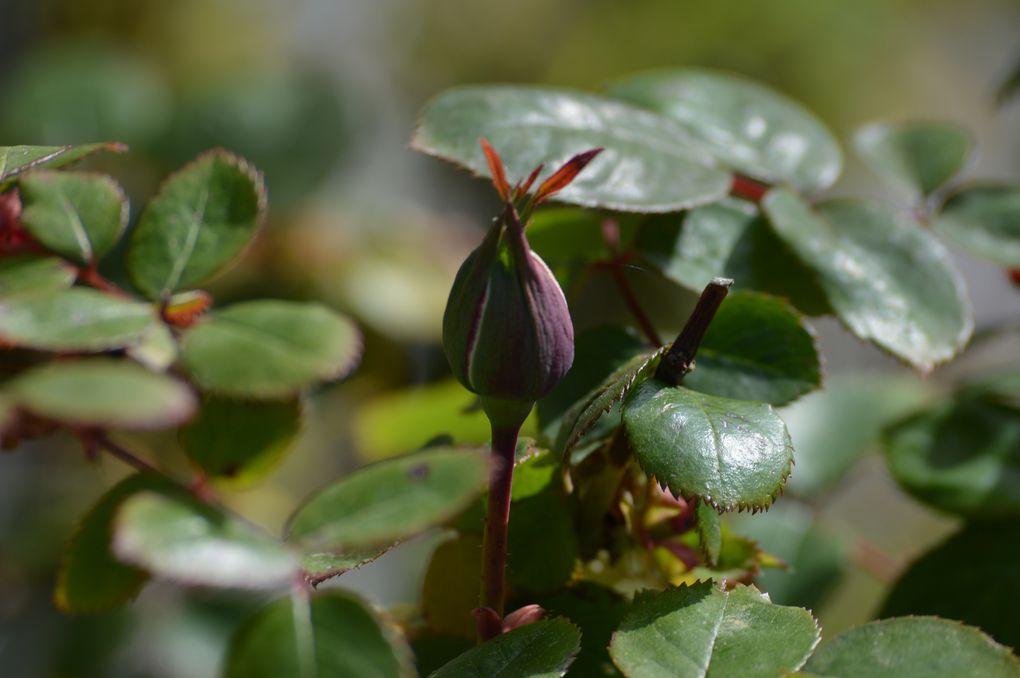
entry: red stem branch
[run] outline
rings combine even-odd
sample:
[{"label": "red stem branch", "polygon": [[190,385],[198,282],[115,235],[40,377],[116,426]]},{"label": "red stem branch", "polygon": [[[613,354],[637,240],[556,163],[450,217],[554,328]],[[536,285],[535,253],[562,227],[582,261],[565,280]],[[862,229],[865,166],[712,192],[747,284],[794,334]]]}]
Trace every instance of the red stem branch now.
[{"label": "red stem branch", "polygon": [[[513,470],[519,427],[499,428],[494,427],[492,433],[492,446],[493,466],[490,479],[484,538],[482,584],[480,604],[482,608],[491,608],[501,620],[504,614],[505,573],[508,543],[508,530]],[[480,624],[481,640],[487,640],[490,633]]]},{"label": "red stem branch", "polygon": [[624,265],[627,258],[619,252],[619,225],[614,219],[605,219],[602,224],[602,236],[611,256],[608,262],[609,270],[629,311],[634,318],[645,337],[655,346],[661,346],[663,342],[650,319],[641,307],[626,276]]}]

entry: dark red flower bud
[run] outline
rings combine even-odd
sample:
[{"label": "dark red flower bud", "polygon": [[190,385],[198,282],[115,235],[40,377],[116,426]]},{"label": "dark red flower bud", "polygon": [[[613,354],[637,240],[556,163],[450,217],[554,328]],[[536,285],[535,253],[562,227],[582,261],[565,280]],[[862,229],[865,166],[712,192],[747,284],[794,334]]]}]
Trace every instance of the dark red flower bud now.
[{"label": "dark red flower bud", "polygon": [[509,204],[502,217],[495,222],[480,246],[469,255],[456,276],[444,315],[443,328],[444,349],[454,374],[465,387],[486,399],[521,404],[529,409],[532,403],[550,391],[570,369],[574,353],[573,328],[564,294],[554,276],[540,257],[531,250],[516,211]]}]

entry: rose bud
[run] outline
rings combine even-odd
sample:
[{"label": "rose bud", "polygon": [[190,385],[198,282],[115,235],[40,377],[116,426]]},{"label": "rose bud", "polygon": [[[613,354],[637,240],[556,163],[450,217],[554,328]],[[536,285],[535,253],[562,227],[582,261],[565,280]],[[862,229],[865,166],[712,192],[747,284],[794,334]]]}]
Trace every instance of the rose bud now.
[{"label": "rose bud", "polygon": [[516,211],[509,204],[502,218],[495,221],[481,245],[471,253],[457,273],[443,319],[443,345],[454,375],[467,388],[486,400],[511,401],[527,408],[554,387],[570,369],[574,354],[573,329],[565,297],[552,273],[540,257],[531,250]]}]

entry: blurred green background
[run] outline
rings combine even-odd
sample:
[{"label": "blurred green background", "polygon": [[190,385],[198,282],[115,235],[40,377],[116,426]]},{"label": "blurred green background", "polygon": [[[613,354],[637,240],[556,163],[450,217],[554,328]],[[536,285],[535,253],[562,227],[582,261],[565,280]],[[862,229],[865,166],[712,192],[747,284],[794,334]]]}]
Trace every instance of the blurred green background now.
[{"label": "blurred green background", "polygon": [[[496,204],[486,185],[406,148],[417,112],[428,97],[451,85],[479,82],[545,83],[593,90],[635,70],[688,65],[719,67],[762,80],[808,105],[844,140],[858,124],[880,118],[952,119],[972,130],[980,152],[967,175],[1017,180],[1020,175],[1020,100],[996,109],[994,90],[1020,56],[1020,3],[1003,0],[787,0],[783,2],[638,0],[2,0],[0,15],[0,145],[123,140],[132,152],[91,163],[117,176],[139,206],[165,174],[210,146],[224,146],[249,158],[267,175],[271,207],[270,224],[247,261],[216,281],[213,291],[220,302],[252,296],[323,299],[354,316],[366,333],[365,362],[352,379],[316,393],[298,446],[264,486],[225,489],[226,501],[259,523],[276,530],[301,496],[359,463],[414,449],[438,433],[451,432],[460,441],[485,441],[488,432],[480,414],[462,414],[472,398],[450,381],[437,343],[442,311],[453,274]],[[831,390],[810,396],[786,412],[799,457],[789,493],[768,516],[739,517],[740,527],[793,564],[797,573],[770,573],[764,583],[776,601],[811,605],[830,636],[873,615],[889,582],[908,561],[955,527],[902,494],[875,455],[857,461],[857,450],[873,448],[879,426],[965,377],[1018,361],[1016,335],[978,343],[956,363],[922,380],[848,335],[833,321],[818,324]],[[61,547],[87,505],[126,471],[112,462],[89,465],[70,442],[58,436],[0,455],[0,668],[4,676],[138,676],[196,678],[215,675],[227,635],[258,599],[151,585],[131,608],[97,617],[65,618],[53,608],[51,594]],[[433,537],[414,541],[338,582],[387,605],[410,605],[418,595],[423,561],[436,542]],[[975,300],[979,330],[1020,319],[1020,296],[1000,270],[954,252]],[[846,172],[831,194],[871,194],[892,200],[849,154]],[[175,469],[174,438],[140,437],[135,444]],[[682,309],[690,300],[662,296],[660,306]],[[825,474],[853,465],[834,486]],[[592,311],[575,298],[579,324]]]}]

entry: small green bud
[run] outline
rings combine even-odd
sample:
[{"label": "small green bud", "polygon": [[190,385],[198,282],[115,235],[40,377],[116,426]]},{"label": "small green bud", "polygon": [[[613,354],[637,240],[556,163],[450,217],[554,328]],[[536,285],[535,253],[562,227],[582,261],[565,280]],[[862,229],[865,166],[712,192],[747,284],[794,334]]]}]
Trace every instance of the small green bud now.
[{"label": "small green bud", "polygon": [[531,250],[516,211],[509,204],[503,217],[495,222],[480,246],[471,253],[458,272],[450,294],[443,320],[443,346],[454,374],[465,387],[490,401],[510,401],[530,405],[554,388],[571,367],[574,355],[573,327],[564,295],[551,271],[538,255]]}]

